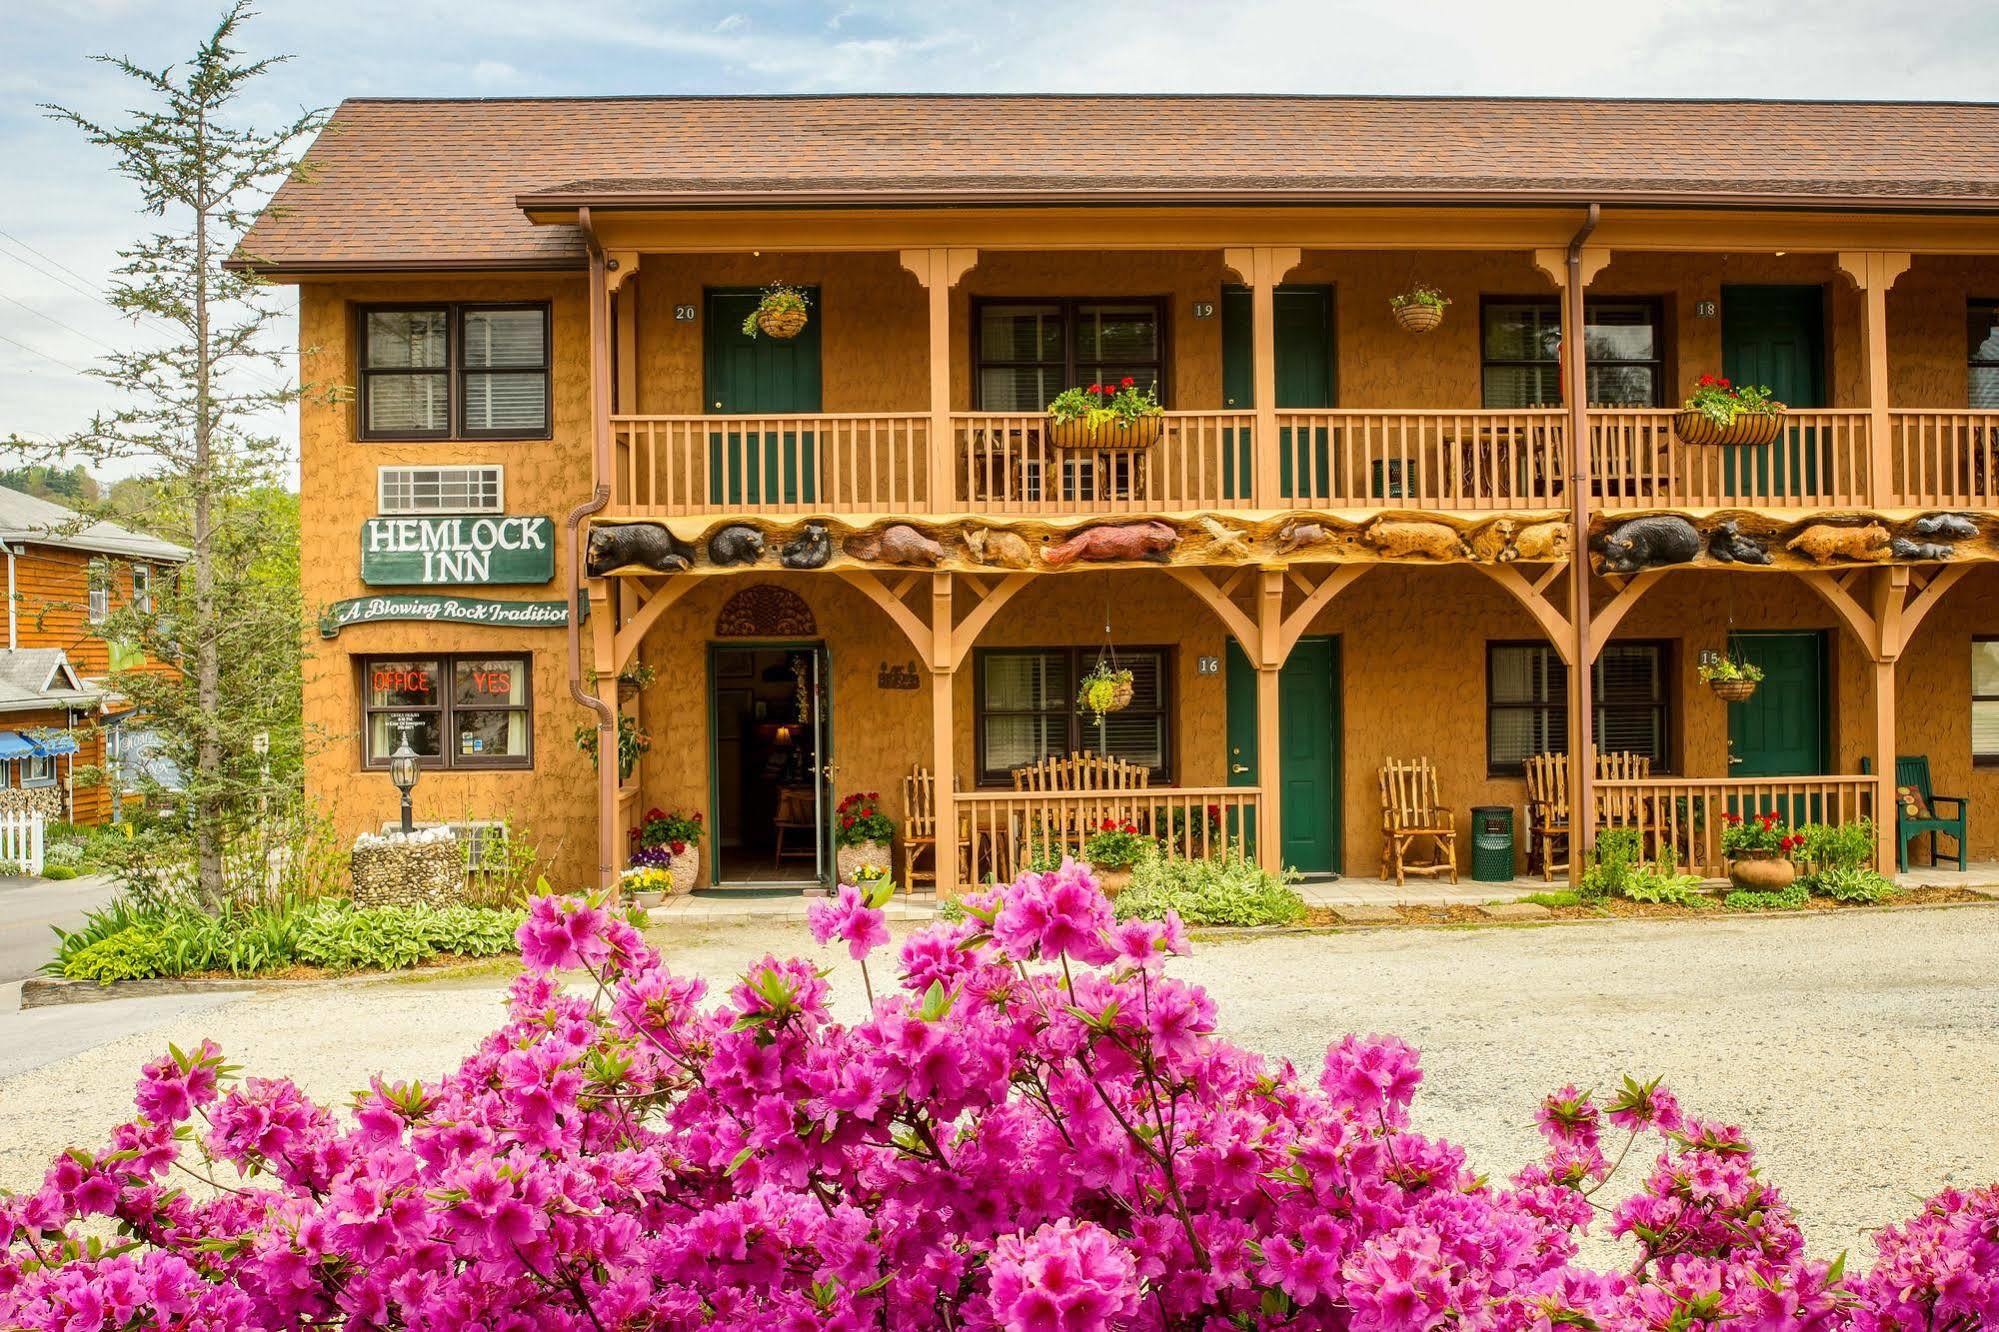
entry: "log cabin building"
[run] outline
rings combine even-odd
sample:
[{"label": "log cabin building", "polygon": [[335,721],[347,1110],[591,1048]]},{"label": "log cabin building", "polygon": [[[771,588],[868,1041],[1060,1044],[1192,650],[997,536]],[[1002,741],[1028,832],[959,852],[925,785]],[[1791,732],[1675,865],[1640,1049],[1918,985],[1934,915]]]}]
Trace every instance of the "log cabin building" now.
[{"label": "log cabin building", "polygon": [[[50,819],[97,827],[121,815],[128,764],[143,762],[153,746],[144,721],[116,691],[113,672],[159,666],[137,647],[109,639],[100,630],[117,607],[152,596],[156,579],[170,575],[189,555],[184,547],[105,521],[90,520],[52,501],[0,487],[0,546],[4,546],[8,597],[5,650],[0,652],[0,812],[35,809]],[[97,780],[76,781],[79,770],[100,775]]]},{"label": "log cabin building", "polygon": [[[875,791],[898,819],[921,771],[950,853],[936,857],[940,889],[1002,869],[1023,827],[1074,827],[1092,793],[1015,789],[1036,761],[1095,750],[1142,769],[1154,831],[1243,838],[1262,859],[1313,873],[1373,874],[1381,861],[1383,763],[1427,757],[1462,835],[1473,806],[1523,807],[1530,759],[1564,754],[1567,792],[1590,827],[1637,808],[1697,867],[1714,868],[1721,813],[1776,806],[1798,818],[1849,819],[1893,808],[1897,756],[1926,756],[1934,788],[1969,801],[1969,855],[1999,856],[1999,105],[1443,98],[842,96],[348,101],[232,261],[301,288],[302,381],[353,391],[300,406],[305,589],[324,639],[305,696],[307,722],[338,739],[309,763],[310,792],[349,834],[395,816],[386,759],[404,733],[424,760],[417,801],[428,816],[524,826],[572,881],[609,880],[649,807],[705,815],[704,876],[724,884],[824,877],[832,802]],[[1166,410],[1156,443],[1060,445],[1044,411],[1059,390],[1132,377]],[[1761,443],[1689,443],[1674,412],[1705,373],[1769,386],[1789,410]],[[1134,678],[1131,703],[1100,723],[1077,710],[1078,678],[1111,657]],[[744,331],[771,283],[808,295],[807,326],[789,339]],[[1715,653],[1758,663],[1766,678],[1750,700],[1724,703],[1698,673]],[[1449,299],[1433,331],[1402,328],[1391,300],[1421,283]],[[627,772],[578,748],[617,724],[650,738]],[[1894,863],[1894,817],[1878,819],[1882,864]],[[1602,773],[1592,751],[1643,760]]]}]

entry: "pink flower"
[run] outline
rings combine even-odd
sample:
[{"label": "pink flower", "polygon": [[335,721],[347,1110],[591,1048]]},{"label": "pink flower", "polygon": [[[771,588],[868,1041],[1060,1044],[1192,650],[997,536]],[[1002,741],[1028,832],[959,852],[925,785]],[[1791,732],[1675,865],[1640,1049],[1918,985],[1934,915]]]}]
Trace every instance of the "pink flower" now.
[{"label": "pink flower", "polygon": [[611,953],[605,934],[609,921],[604,911],[580,898],[550,895],[535,899],[517,935],[524,963],[530,970],[551,971],[601,965]]},{"label": "pink flower", "polygon": [[1346,1109],[1368,1122],[1380,1120],[1392,1126],[1407,1124],[1407,1109],[1422,1078],[1415,1049],[1395,1037],[1375,1035],[1363,1039],[1350,1034],[1328,1052],[1319,1084],[1335,1105]]},{"label": "pink flower", "polygon": [[832,898],[813,902],[807,909],[808,926],[815,940],[824,945],[837,938],[848,943],[851,957],[861,961],[875,948],[888,943],[890,938],[883,911],[869,906],[861,891],[853,884],[841,884]]},{"label": "pink flower", "polygon": [[1092,1222],[1065,1219],[1041,1226],[1029,1235],[1005,1235],[996,1242],[988,1266],[993,1317],[1006,1332],[1100,1332],[1137,1312],[1139,1292],[1132,1255],[1109,1232]]},{"label": "pink flower", "polygon": [[1115,955],[1106,938],[1115,920],[1109,903],[1089,869],[1065,855],[1059,869],[1044,873],[1026,872],[1004,891],[1003,904],[993,925],[995,937],[1009,954],[1019,959],[1068,957],[1092,965],[1101,965]]}]

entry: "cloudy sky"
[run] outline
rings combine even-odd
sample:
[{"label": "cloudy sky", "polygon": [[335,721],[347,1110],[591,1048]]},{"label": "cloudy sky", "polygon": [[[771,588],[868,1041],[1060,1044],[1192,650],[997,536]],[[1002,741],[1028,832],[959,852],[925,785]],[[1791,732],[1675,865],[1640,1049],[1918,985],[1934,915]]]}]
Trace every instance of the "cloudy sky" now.
[{"label": "cloudy sky", "polygon": [[[1091,5],[999,0],[865,0],[832,4],[707,0],[268,0],[246,35],[253,54],[292,53],[244,112],[265,121],[356,95],[533,95],[615,93],[909,91],[1214,91],[1993,99],[1999,8],[1988,0],[1935,0],[1919,8],[1854,0],[1656,0],[1651,5],[1472,0],[1229,0],[1225,3],[1104,1]],[[109,51],[153,68],[180,59],[213,23],[219,4],[200,0],[0,0],[0,279],[0,436],[61,437],[111,399],[79,370],[135,334],[98,298],[120,247],[143,229],[130,187],[109,174],[109,159],[39,111],[50,101],[105,119],[130,103],[123,80],[87,57]]]}]

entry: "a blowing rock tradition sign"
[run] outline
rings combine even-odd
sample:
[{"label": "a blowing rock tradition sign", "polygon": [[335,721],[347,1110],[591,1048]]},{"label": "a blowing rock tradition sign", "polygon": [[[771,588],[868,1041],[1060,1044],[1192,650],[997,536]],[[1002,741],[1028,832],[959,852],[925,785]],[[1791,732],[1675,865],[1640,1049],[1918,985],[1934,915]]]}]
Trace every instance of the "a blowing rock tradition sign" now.
[{"label": "a blowing rock tradition sign", "polygon": [[554,577],[554,525],[550,517],[521,515],[485,516],[368,518],[362,526],[361,570],[363,581],[373,586],[513,584],[547,583]]},{"label": "a blowing rock tradition sign", "polygon": [[342,628],[357,624],[391,620],[477,624],[532,628],[566,626],[569,618],[567,601],[507,601],[459,597],[393,594],[343,600],[332,603],[320,617],[319,630],[324,638],[334,638]]}]

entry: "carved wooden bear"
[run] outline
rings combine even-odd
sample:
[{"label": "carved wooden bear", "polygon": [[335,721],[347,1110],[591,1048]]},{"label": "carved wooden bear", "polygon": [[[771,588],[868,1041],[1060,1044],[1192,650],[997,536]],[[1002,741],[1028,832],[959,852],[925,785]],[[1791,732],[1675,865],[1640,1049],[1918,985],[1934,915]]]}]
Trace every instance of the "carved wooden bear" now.
[{"label": "carved wooden bear", "polygon": [[1648,568],[1687,563],[1697,558],[1701,548],[1700,535],[1687,519],[1669,515],[1655,515],[1628,521],[1608,533],[1601,542],[1603,572],[1628,574]]},{"label": "carved wooden bear", "polygon": [[732,566],[757,563],[765,551],[765,538],[758,529],[742,524],[732,524],[719,530],[709,539],[708,552],[711,562],[719,566]]},{"label": "carved wooden bear", "polygon": [[829,561],[833,553],[832,542],[825,524],[813,522],[806,525],[798,537],[780,549],[779,560],[784,567],[794,569],[814,569],[822,567]]},{"label": "carved wooden bear", "polygon": [[860,561],[932,567],[942,560],[944,553],[941,545],[912,526],[905,524],[893,524],[877,534],[855,536],[847,539],[843,546],[847,555]]},{"label": "carved wooden bear", "polygon": [[1889,536],[1886,528],[1874,522],[1860,526],[1838,526],[1830,524],[1814,524],[1787,543],[1787,548],[1800,553],[1821,564],[1837,559],[1856,561],[1885,561],[1890,557]]},{"label": "carved wooden bear", "polygon": [[980,564],[1019,568],[1028,567],[1032,562],[1032,555],[1025,540],[1016,533],[1000,529],[972,527],[964,530],[963,537],[970,560]]},{"label": "carved wooden bear", "polygon": [[1063,567],[1079,559],[1091,562],[1101,562],[1145,559],[1161,563],[1168,562],[1168,552],[1178,539],[1176,530],[1163,522],[1150,521],[1083,529],[1061,543],[1043,548],[1043,561],[1051,567]]},{"label": "carved wooden bear", "polygon": [[1367,528],[1364,539],[1386,558],[1421,556],[1443,560],[1472,557],[1474,551],[1457,530],[1443,523],[1391,520],[1375,522]]},{"label": "carved wooden bear", "polygon": [[1773,560],[1760,540],[1742,533],[1736,520],[1728,520],[1717,524],[1710,532],[1708,538],[1708,551],[1713,558],[1724,563],[1738,562],[1759,565],[1769,565]]},{"label": "carved wooden bear", "polygon": [[636,566],[660,572],[680,572],[690,568],[696,556],[695,548],[674,537],[663,524],[648,522],[592,526],[587,546],[586,571],[592,577],[602,576],[621,568]]}]

